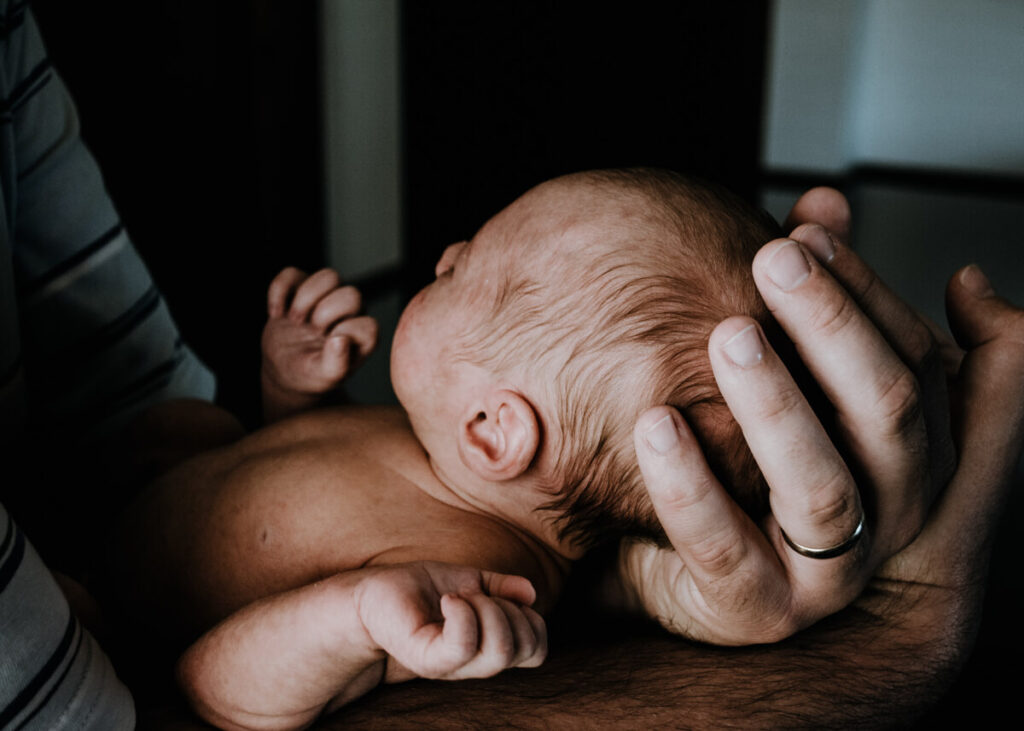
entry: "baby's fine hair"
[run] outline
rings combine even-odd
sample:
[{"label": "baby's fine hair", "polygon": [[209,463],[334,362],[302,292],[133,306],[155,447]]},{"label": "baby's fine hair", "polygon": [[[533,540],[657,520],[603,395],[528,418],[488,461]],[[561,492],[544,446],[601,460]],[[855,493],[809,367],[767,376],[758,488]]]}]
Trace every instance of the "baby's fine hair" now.
[{"label": "baby's fine hair", "polygon": [[707,353],[708,335],[727,316],[742,314],[757,319],[775,344],[779,339],[751,277],[751,260],[762,245],[781,234],[774,220],[726,190],[662,169],[628,169],[586,172],[556,179],[529,193],[555,225],[546,234],[583,236],[583,255],[564,260],[555,255],[540,277],[527,267],[509,266],[492,307],[469,338],[474,359],[497,370],[544,374],[545,399],[554,414],[557,446],[551,497],[545,508],[553,511],[562,536],[585,546],[628,535],[666,541],[637,466],[632,434],[637,416],[652,405],[669,404],[680,410],[695,433],[714,472],[746,511],[757,518],[767,509],[767,487],[715,383]]}]

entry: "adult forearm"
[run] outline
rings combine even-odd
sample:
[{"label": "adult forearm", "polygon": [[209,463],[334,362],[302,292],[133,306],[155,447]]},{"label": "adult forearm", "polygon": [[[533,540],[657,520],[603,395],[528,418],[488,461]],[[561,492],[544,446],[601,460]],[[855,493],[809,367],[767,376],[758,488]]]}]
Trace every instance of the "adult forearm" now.
[{"label": "adult forearm", "polygon": [[859,605],[778,645],[740,648],[722,648],[698,645],[660,633],[620,637],[601,644],[556,651],[542,668],[505,674],[486,681],[468,681],[450,685],[422,682],[381,690],[322,722],[323,729],[367,722],[445,723],[447,727],[565,728],[583,724],[601,727],[769,727],[773,728],[880,727],[903,724],[924,712],[943,692],[966,657],[972,641],[976,603],[934,594],[931,588],[911,588],[891,597],[878,587]]}]

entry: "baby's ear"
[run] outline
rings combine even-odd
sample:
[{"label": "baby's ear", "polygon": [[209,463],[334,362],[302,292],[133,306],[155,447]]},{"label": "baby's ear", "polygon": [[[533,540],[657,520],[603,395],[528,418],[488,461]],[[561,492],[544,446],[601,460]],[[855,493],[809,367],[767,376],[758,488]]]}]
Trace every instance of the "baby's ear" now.
[{"label": "baby's ear", "polygon": [[460,456],[467,467],[480,477],[490,481],[501,481],[513,479],[524,473],[533,461],[538,449],[540,437],[537,415],[531,403],[520,394],[510,390],[496,389],[487,392],[482,401],[477,401],[471,410],[467,410],[461,420],[458,447]]}]

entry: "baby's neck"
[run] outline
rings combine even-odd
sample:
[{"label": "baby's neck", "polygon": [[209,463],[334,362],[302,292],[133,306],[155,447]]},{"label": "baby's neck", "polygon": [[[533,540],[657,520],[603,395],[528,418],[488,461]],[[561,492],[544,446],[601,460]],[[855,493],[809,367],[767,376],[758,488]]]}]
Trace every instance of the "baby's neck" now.
[{"label": "baby's neck", "polygon": [[560,537],[549,515],[542,509],[544,494],[539,486],[527,478],[501,482],[487,482],[464,470],[448,469],[424,451],[429,471],[416,485],[435,499],[457,508],[489,517],[528,539],[552,558],[567,567],[569,563],[582,557],[584,551],[577,545]]}]

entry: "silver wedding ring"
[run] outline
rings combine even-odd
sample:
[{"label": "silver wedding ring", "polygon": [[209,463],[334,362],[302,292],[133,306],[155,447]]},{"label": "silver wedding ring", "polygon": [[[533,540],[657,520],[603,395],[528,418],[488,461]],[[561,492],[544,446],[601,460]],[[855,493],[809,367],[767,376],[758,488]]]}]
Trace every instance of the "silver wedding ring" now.
[{"label": "silver wedding ring", "polygon": [[826,559],[839,556],[848,552],[858,543],[862,535],[865,523],[865,516],[862,510],[859,521],[851,536],[842,542],[834,546],[826,548],[809,548],[796,543],[779,527],[784,540],[788,546],[801,555],[811,558],[820,559]]}]

